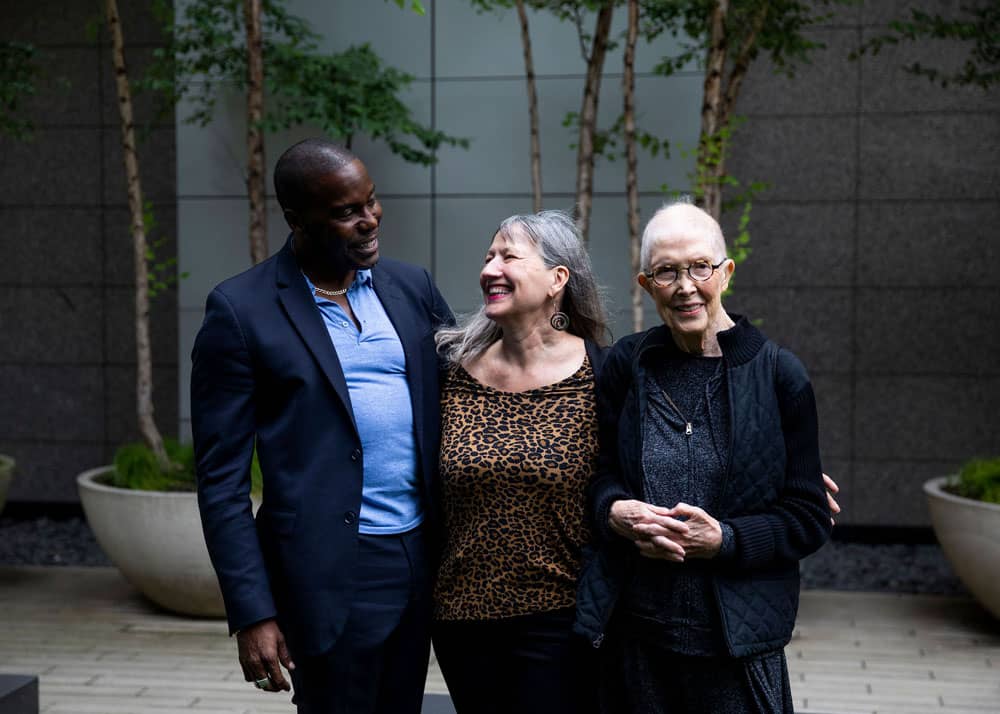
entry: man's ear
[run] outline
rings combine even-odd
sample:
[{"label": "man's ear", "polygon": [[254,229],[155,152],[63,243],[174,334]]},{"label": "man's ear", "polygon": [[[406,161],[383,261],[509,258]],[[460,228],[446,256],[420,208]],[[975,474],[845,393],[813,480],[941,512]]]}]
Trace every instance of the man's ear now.
[{"label": "man's ear", "polygon": [[645,273],[640,272],[636,277],[638,284],[652,296],[652,286],[649,279]]},{"label": "man's ear", "polygon": [[295,210],[291,209],[283,209],[283,215],[289,228],[296,233],[301,229],[302,225],[301,218]]}]

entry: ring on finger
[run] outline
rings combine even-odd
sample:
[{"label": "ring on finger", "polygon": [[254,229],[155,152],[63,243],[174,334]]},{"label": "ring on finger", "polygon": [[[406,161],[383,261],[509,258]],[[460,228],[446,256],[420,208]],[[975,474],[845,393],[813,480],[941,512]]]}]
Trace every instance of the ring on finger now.
[{"label": "ring on finger", "polygon": [[264,690],[270,689],[271,683],[270,677],[266,675],[262,678],[253,680],[253,683],[256,688]]}]

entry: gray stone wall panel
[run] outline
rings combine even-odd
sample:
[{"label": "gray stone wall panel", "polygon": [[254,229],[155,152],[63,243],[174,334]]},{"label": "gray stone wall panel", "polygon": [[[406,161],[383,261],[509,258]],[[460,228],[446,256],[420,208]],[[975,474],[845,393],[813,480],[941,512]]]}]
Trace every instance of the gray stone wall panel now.
[{"label": "gray stone wall panel", "polygon": [[930,521],[926,499],[922,489],[923,483],[931,478],[954,472],[957,466],[954,462],[940,461],[902,461],[856,461],[854,483],[859,494],[852,504],[852,516],[859,525],[926,526]]},{"label": "gray stone wall panel", "polygon": [[26,100],[22,115],[40,127],[95,125],[100,124],[100,95],[95,89],[100,81],[102,62],[109,61],[98,46],[72,46],[68,47],[38,47],[39,63],[44,63],[44,70],[37,82],[35,95]]},{"label": "gray stone wall panel", "polygon": [[771,289],[744,287],[737,282],[733,294],[723,301],[729,311],[745,315],[758,322],[760,327],[769,337],[796,354],[811,372],[844,373],[851,369],[853,358],[850,336],[852,332],[852,292],[845,288],[778,287]]},{"label": "gray stone wall panel", "polygon": [[104,439],[103,396],[105,387],[101,367],[97,365],[0,364],[0,394],[4,395],[6,404],[13,408],[0,409],[0,432],[7,440],[40,440],[55,442],[54,449],[62,441],[94,441]]},{"label": "gray stone wall panel", "polygon": [[79,285],[100,285],[102,272],[102,251],[101,212],[99,208],[29,207],[0,207],[0,223],[3,227],[3,258],[0,262],[0,284],[25,286],[70,284]]},{"label": "gray stone wall panel", "polygon": [[925,200],[881,202],[864,202],[859,205],[859,259],[857,271],[859,284],[871,286],[902,286],[925,287],[940,284],[957,287],[1000,287],[1000,252],[996,246],[996,226],[1000,224],[1000,201],[949,201],[930,197]]},{"label": "gray stone wall panel", "polygon": [[[977,455],[995,455],[997,447],[996,435],[1000,432],[1000,413],[995,409],[1000,393],[1000,377],[902,376],[861,376],[857,377],[855,420],[855,459],[883,461],[927,460],[960,462]],[[891,518],[891,511],[884,511],[884,517]]]},{"label": "gray stone wall panel", "polygon": [[813,113],[834,114],[853,112],[857,107],[857,89],[859,81],[857,67],[843,60],[858,46],[858,33],[854,27],[838,27],[808,31],[805,35],[809,40],[825,46],[812,51],[810,61],[796,65],[792,79],[775,79],[775,65],[765,53],[761,53],[760,59],[754,62],[748,74],[737,105],[737,113],[751,116]]},{"label": "gray stone wall panel", "polygon": [[816,397],[820,431],[819,436],[822,457],[825,465],[827,460],[849,461],[852,453],[852,393],[850,376],[821,373],[812,373],[810,377]]},{"label": "gray stone wall panel", "polygon": [[860,178],[860,193],[867,199],[1000,199],[1000,162],[983,158],[1000,156],[1000,122],[996,113],[965,113],[961,114],[924,114],[864,115],[861,120],[861,151],[863,156]]},{"label": "gray stone wall panel", "polygon": [[10,455],[18,462],[8,495],[9,501],[69,503],[78,501],[78,496],[75,476],[84,470],[108,463],[103,442],[67,442],[56,444],[49,442],[5,441],[0,443],[0,452]]},{"label": "gray stone wall panel", "polygon": [[101,197],[98,178],[101,166],[101,136],[94,130],[69,128],[36,130],[33,142],[16,141],[7,137],[0,137],[0,185],[4,186],[4,191],[0,192],[0,205],[28,205],[49,207],[56,205],[87,206],[100,204]]},{"label": "gray stone wall panel", "polygon": [[[969,56],[969,43],[941,40],[917,44],[907,43],[884,46],[877,55],[866,54],[862,59],[862,110],[866,112],[991,111],[1000,111],[1000,92],[974,87],[961,87],[952,83],[945,87],[922,76],[915,75],[900,70],[915,63],[950,73],[960,69]],[[880,28],[868,28],[864,32],[865,41],[881,34]]]},{"label": "gray stone wall panel", "polygon": [[[855,221],[856,208],[853,202],[817,202],[797,203],[768,201],[766,191],[762,198],[754,201],[750,218],[751,254],[747,261],[738,266],[734,276],[735,284],[740,287],[779,287],[783,286],[848,287],[852,282]],[[737,233],[737,215],[729,214],[722,223],[729,246]]]},{"label": "gray stone wall panel", "polygon": [[92,287],[75,287],[39,284],[34,287],[0,287],[0,334],[15,338],[0,340],[0,363],[39,364],[60,364],[99,363],[101,359],[102,318],[103,314],[100,289]]},{"label": "gray stone wall panel", "polygon": [[768,200],[852,200],[856,195],[857,147],[854,118],[814,116],[774,117],[774,118],[754,117],[741,126],[735,134],[729,172],[745,184],[751,181],[767,181],[770,185],[767,194]]},{"label": "gray stone wall panel", "polygon": [[965,289],[948,285],[936,285],[925,289],[861,288],[857,291],[858,310],[857,327],[857,369],[859,374],[970,375],[1000,375],[1000,331],[996,330],[997,307],[1000,303],[1000,288]]}]

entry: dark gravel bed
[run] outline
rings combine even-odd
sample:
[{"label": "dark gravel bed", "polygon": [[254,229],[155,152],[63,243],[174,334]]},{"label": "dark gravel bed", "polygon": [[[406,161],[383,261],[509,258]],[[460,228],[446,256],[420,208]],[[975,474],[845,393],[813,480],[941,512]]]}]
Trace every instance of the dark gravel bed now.
[{"label": "dark gravel bed", "polygon": [[[953,595],[966,595],[966,591],[954,574],[937,545],[869,544],[830,541],[825,547],[801,563],[803,588]],[[57,565],[106,566],[110,563],[96,542],[85,520],[78,517],[64,519],[0,517],[0,565]]]},{"label": "dark gravel bed", "polygon": [[97,543],[84,518],[53,519],[47,518],[18,519],[0,516],[0,565],[55,565],[78,566],[107,566],[112,565]]}]

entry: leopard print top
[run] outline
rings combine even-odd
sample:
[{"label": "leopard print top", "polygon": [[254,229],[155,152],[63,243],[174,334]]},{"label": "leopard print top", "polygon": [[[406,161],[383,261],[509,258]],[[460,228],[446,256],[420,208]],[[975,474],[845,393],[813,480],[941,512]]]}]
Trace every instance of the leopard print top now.
[{"label": "leopard print top", "polygon": [[493,619],[573,607],[582,546],[590,537],[584,521],[585,489],[594,467],[597,449],[597,436],[593,370],[587,357],[576,373],[559,382],[523,392],[502,392],[479,383],[461,367],[452,367],[445,377],[442,394],[442,430],[440,468],[443,489],[446,542],[435,588],[435,618],[442,620]]}]

